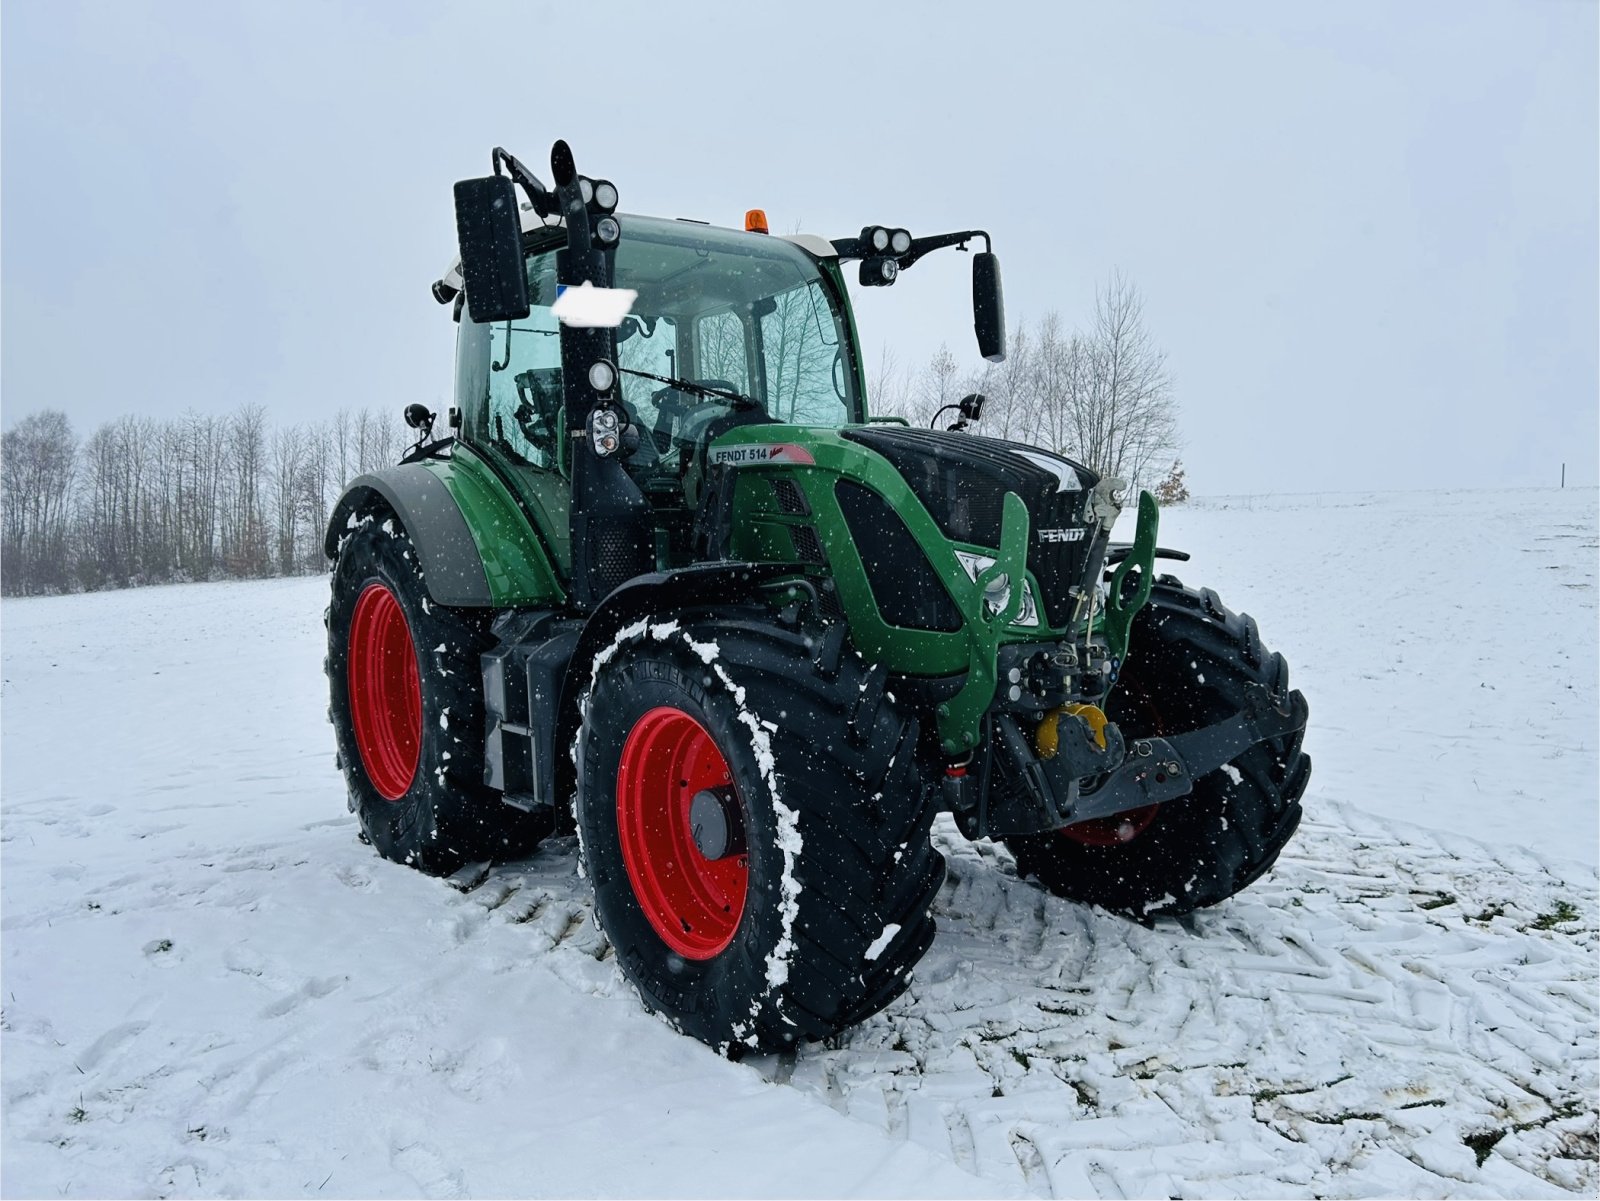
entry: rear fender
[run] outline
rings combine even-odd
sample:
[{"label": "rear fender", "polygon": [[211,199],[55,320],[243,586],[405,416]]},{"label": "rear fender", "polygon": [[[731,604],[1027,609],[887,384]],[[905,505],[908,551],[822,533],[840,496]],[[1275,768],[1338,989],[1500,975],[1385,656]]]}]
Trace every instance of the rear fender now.
[{"label": "rear fender", "polygon": [[426,467],[414,464],[362,475],[351,482],[331,514],[323,548],[329,559],[336,559],[344,541],[364,517],[390,513],[408,533],[420,556],[423,578],[431,600],[442,604],[479,607],[493,604],[485,570],[464,516],[443,483]]},{"label": "rear fender", "polygon": [[444,460],[394,467],[355,478],[335,507],[325,537],[325,553],[333,560],[347,535],[364,516],[389,513],[400,521],[419,551],[427,593],[434,602],[462,607],[562,606],[566,599],[539,535],[502,484],[474,461],[462,456],[462,461]]}]

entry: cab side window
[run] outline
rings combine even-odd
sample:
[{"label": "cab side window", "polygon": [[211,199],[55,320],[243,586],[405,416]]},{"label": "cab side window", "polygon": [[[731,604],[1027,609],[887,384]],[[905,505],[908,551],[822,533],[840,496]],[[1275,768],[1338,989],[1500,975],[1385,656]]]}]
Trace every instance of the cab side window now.
[{"label": "cab side window", "polygon": [[489,352],[486,378],[482,385],[488,394],[468,409],[480,415],[475,437],[536,468],[555,470],[564,418],[559,322],[549,310],[556,297],[554,252],[529,259],[530,313],[526,318],[477,328],[479,338],[486,332]]}]

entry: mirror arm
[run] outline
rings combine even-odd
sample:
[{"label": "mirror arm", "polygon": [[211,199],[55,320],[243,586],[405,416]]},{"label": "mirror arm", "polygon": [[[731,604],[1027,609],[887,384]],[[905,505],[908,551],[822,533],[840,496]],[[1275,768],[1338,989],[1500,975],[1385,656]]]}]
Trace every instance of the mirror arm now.
[{"label": "mirror arm", "polygon": [[899,258],[902,271],[907,269],[923,256],[935,250],[952,246],[965,250],[967,243],[975,238],[982,238],[984,242],[984,251],[989,253],[992,249],[990,235],[984,230],[969,230],[914,239],[910,250]]},{"label": "mirror arm", "polygon": [[[935,250],[951,246],[965,249],[967,243],[975,238],[983,238],[985,253],[992,250],[990,235],[984,230],[969,230],[914,239],[910,249],[904,254],[896,256],[902,271],[914,264],[918,259]],[[875,253],[857,237],[831,240],[831,245],[841,261],[875,257]]]},{"label": "mirror arm", "polygon": [[500,147],[495,147],[492,152],[492,163],[495,173],[499,174],[503,166],[508,175],[519,185],[527,196],[534,212],[543,219],[559,211],[559,204],[555,195],[514,156]]}]

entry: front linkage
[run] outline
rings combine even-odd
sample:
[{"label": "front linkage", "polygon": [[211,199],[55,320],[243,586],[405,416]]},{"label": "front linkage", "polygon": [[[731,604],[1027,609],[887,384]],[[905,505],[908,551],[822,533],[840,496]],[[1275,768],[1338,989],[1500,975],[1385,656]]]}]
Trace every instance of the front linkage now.
[{"label": "front linkage", "polygon": [[[1060,700],[1068,690],[1034,685],[1031,712],[997,698],[1003,635],[1021,607],[1022,589],[1013,588],[1007,604],[997,611],[975,602],[969,610],[970,663],[964,688],[936,710],[941,741],[947,753],[971,746],[973,753],[946,765],[944,799],[970,838],[1040,834],[1088,821],[1099,821],[1189,795],[1196,780],[1224,766],[1249,747],[1303,728],[1308,713],[1299,693],[1278,700],[1258,684],[1248,689],[1249,707],[1215,724],[1180,735],[1125,738],[1117,725],[1104,717],[1109,688],[1089,703],[1078,697],[1039,711],[1037,698]],[[1149,598],[1154,579],[1159,509],[1150,492],[1140,492],[1136,537],[1108,578],[1105,609],[1097,626],[1110,657],[1110,688],[1126,658],[1134,619]],[[1006,494],[999,555],[971,586],[979,601],[995,579],[1021,579],[1029,529],[1026,508],[1015,494]],[[1086,644],[1097,632],[1092,617],[1084,630]]]}]

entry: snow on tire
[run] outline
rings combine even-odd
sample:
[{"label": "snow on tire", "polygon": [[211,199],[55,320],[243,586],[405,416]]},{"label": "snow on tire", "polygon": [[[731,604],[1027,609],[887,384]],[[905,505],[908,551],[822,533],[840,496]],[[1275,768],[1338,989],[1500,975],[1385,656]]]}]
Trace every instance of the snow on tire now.
[{"label": "snow on tire", "polygon": [[695,618],[634,624],[597,657],[580,739],[577,822],[599,917],[624,971],[646,1003],[683,1031],[717,1047],[775,1049],[834,1034],[882,1009],[904,991],[935,930],[927,911],[944,878],[944,860],[929,841],[935,798],[916,767],[917,722],[901,715],[883,688],[883,677],[837,643],[778,629],[757,615],[724,611]]},{"label": "snow on tire", "polygon": [[[1309,780],[1310,760],[1301,750],[1303,729],[1252,747],[1229,764],[1199,779],[1190,795],[1161,805],[1152,811],[1042,835],[1007,839],[1021,874],[1036,878],[1055,894],[1141,919],[1180,914],[1215,904],[1239,892],[1268,870],[1301,821],[1300,799]],[[1287,664],[1282,656],[1263,647],[1254,619],[1226,609],[1212,590],[1186,590],[1174,577],[1161,576],[1134,622],[1128,659],[1110,699],[1108,714],[1128,737],[1176,735],[1221,721],[1243,708],[1246,684],[1261,683],[1277,698],[1289,696]]]},{"label": "snow on tire", "polygon": [[483,782],[484,719],[479,656],[493,642],[482,614],[440,606],[428,598],[417,553],[404,527],[390,515],[367,515],[342,542],[332,577],[332,598],[328,613],[330,716],[352,808],[359,816],[363,833],[380,854],[432,874],[447,874],[470,862],[507,859],[528,853],[548,830],[548,820],[505,805]]}]

